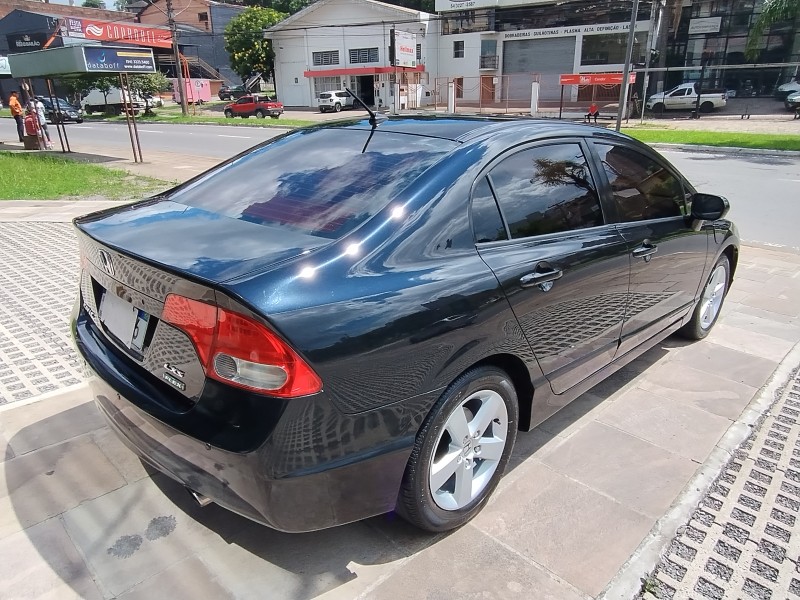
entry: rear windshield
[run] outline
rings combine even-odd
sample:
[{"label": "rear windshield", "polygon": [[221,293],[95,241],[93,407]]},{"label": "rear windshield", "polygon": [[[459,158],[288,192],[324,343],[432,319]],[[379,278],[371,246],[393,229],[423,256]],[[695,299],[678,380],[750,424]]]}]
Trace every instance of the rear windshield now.
[{"label": "rear windshield", "polygon": [[321,93],[320,96],[320,98],[326,99],[331,97],[333,95],[330,93]]},{"label": "rear windshield", "polygon": [[329,239],[338,239],[384,208],[394,197],[434,163],[456,146],[453,141],[377,130],[362,155],[362,150],[370,135],[370,131],[341,128],[296,131],[276,141],[260,147],[196,180],[178,188],[169,196],[170,200],[226,216],[260,224],[285,228]]}]

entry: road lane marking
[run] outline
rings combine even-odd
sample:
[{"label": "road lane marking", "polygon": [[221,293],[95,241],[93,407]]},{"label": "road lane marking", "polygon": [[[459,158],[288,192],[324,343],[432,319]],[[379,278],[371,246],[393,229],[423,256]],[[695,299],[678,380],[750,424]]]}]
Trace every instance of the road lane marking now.
[{"label": "road lane marking", "polygon": [[251,136],[228,135],[222,134],[218,134],[218,137],[232,138],[243,139],[252,139]]},{"label": "road lane marking", "polygon": [[198,170],[202,170],[202,167],[191,166],[187,165],[183,165],[179,166],[176,166],[173,168],[178,169],[185,169]]},{"label": "road lane marking", "polygon": [[160,134],[165,133],[162,131],[151,130],[143,129],[139,129],[137,128],[139,132],[156,133]]}]

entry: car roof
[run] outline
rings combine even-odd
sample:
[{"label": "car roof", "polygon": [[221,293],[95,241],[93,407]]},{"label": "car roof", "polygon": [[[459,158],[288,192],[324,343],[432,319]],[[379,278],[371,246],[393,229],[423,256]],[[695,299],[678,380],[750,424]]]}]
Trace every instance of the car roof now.
[{"label": "car roof", "polygon": [[[545,119],[467,116],[447,114],[431,115],[389,116],[387,120],[380,123],[378,130],[383,131],[441,138],[464,143],[503,134],[517,134],[521,140],[552,136],[583,136],[614,137],[620,139],[631,139],[627,136],[604,128],[554,119]],[[339,121],[338,124],[361,129],[372,129],[368,119],[352,119],[349,124]]]}]

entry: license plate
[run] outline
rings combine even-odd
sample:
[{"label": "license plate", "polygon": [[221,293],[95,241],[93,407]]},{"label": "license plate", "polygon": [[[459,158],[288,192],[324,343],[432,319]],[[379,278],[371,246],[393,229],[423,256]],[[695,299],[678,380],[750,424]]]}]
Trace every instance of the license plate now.
[{"label": "license plate", "polygon": [[144,339],[149,319],[149,314],[137,308],[130,303],[109,292],[105,292],[102,297],[99,308],[99,319],[108,331],[128,347],[142,353]]}]

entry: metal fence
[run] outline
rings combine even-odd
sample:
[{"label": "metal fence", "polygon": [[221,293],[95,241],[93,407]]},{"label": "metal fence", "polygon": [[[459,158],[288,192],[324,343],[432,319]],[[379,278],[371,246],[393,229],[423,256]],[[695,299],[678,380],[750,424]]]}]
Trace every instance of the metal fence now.
[{"label": "metal fence", "polygon": [[492,114],[518,113],[530,109],[531,103],[531,84],[540,81],[540,76],[537,72],[496,76],[489,75],[474,77],[436,77],[431,91],[435,110],[445,110],[448,105],[449,86],[453,82],[455,93],[455,110],[463,109],[472,112]]}]

